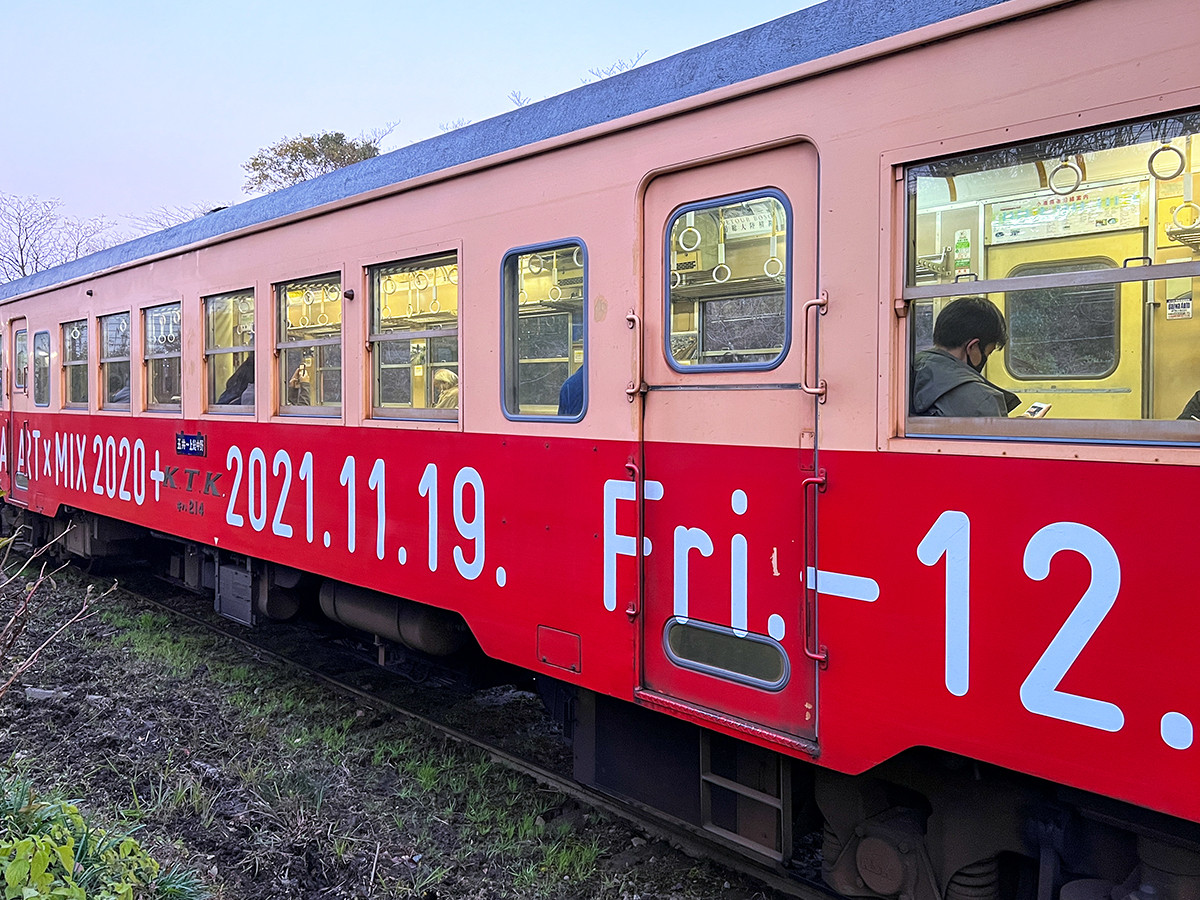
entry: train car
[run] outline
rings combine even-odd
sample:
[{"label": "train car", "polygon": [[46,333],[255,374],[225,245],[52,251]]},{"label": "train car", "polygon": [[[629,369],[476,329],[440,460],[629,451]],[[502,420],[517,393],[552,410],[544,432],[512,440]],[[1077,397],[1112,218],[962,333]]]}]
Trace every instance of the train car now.
[{"label": "train car", "polygon": [[[291,613],[308,583],[328,616],[389,643],[445,654],[472,640],[489,656],[526,669],[570,698],[578,777],[787,867],[801,835],[821,830],[824,880],[850,898],[1195,898],[1200,892],[1199,682],[1187,674],[1200,621],[1188,548],[1200,478],[1200,319],[1192,306],[1200,267],[1200,77],[1194,63],[1200,20],[1193,0],[944,0],[898,5],[833,0],[762,27],[1,287],[4,388],[0,475],[9,523],[27,523],[82,557],[115,554],[151,534],[167,546],[171,574],[214,593],[219,611],[245,622]],[[929,366],[1003,404],[996,409],[924,402]],[[951,323],[967,307],[992,311],[1002,330],[950,341]]]}]

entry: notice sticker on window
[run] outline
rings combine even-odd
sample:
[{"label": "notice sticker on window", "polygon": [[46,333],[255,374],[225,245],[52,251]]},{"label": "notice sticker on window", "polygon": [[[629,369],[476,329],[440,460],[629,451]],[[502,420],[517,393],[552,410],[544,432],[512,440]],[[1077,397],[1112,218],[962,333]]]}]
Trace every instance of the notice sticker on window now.
[{"label": "notice sticker on window", "polygon": [[1192,295],[1187,293],[1171,299],[1168,299],[1166,317],[1169,320],[1182,319],[1192,319]]}]

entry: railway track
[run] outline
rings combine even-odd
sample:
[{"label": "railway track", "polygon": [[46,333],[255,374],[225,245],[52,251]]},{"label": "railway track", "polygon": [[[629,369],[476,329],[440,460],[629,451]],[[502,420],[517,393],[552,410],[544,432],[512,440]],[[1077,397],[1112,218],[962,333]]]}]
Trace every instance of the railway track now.
[{"label": "railway track", "polygon": [[204,601],[142,573],[122,578],[122,589],[169,615],[184,620],[252,650],[257,655],[292,667],[343,693],[416,722],[449,739],[480,749],[496,762],[582,804],[631,823],[650,838],[666,842],[690,856],[707,859],[757,881],[782,896],[811,900],[828,900],[835,895],[818,882],[765,862],[761,863],[711,837],[706,832],[642,806],[581,785],[568,776],[569,759],[564,752],[544,763],[495,741],[447,723],[431,713],[450,693],[461,698],[468,690],[452,680],[447,671],[411,667],[404,673],[374,664],[363,645],[356,646],[351,639],[319,629],[316,623],[271,623],[251,630],[209,612]]}]

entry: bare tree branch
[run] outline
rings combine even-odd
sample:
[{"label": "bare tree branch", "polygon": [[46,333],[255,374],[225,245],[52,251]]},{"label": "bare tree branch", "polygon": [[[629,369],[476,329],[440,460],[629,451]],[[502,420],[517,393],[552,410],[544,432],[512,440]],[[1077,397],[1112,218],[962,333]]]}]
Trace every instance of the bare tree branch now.
[{"label": "bare tree branch", "polygon": [[225,208],[225,205],[193,203],[193,204],[170,206],[163,205],[138,215],[128,215],[124,217],[132,227],[135,235],[144,235],[154,233],[201,217],[215,211]]},{"label": "bare tree branch", "polygon": [[[641,50],[635,56],[628,58],[622,58],[607,66],[595,67],[588,69],[589,74],[580,78],[581,84],[587,84],[616,75],[636,67],[647,54],[649,50]],[[532,102],[532,98],[525,96],[519,89],[508,92],[507,98],[518,108],[526,106]],[[443,125],[442,131],[452,130]]]},{"label": "bare tree branch", "polygon": [[120,242],[125,237],[116,231],[114,223],[102,217],[83,219],[67,216],[62,213],[62,201],[56,198],[42,200],[34,196],[23,196],[0,193],[0,283],[15,280],[101,250]]},{"label": "bare tree branch", "polygon": [[90,615],[92,603],[109,595],[116,589],[116,583],[96,597],[92,585],[88,586],[81,605],[70,618],[60,624],[36,647],[13,664],[12,656],[32,617],[40,590],[46,585],[55,586],[53,578],[66,564],[61,565],[48,571],[49,561],[43,561],[33,579],[22,586],[18,583],[30,565],[46,554],[54,542],[39,547],[28,560],[18,560],[14,571],[8,567],[9,555],[20,531],[4,539],[3,565],[0,569],[0,603],[12,602],[12,610],[7,621],[0,630],[0,664],[13,666],[10,675],[0,686],[1,699],[16,681],[35,664],[40,654],[69,628]]},{"label": "bare tree branch", "polygon": [[635,57],[619,59],[609,66],[589,68],[591,77],[581,77],[581,83],[586,84],[616,75],[636,67],[649,51],[642,49]]}]

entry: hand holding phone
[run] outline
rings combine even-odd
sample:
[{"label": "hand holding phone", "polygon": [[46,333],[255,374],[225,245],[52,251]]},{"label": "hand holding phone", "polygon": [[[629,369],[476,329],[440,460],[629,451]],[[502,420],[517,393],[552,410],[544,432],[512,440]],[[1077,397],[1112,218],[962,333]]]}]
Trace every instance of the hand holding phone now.
[{"label": "hand holding phone", "polygon": [[1021,415],[1022,417],[1037,418],[1044,417],[1050,409],[1052,404],[1043,402],[1034,402]]}]

